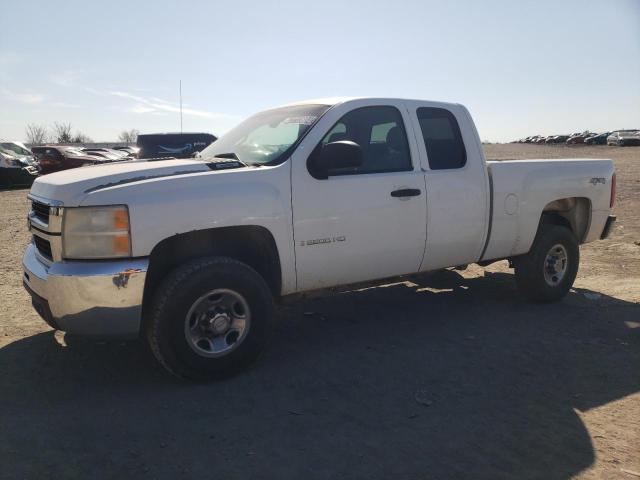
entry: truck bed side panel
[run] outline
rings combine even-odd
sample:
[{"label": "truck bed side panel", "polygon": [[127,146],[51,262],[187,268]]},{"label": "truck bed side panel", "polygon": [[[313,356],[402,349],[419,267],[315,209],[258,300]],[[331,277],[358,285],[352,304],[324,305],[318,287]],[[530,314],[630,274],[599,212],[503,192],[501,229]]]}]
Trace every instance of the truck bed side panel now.
[{"label": "truck bed side panel", "polygon": [[566,198],[586,198],[590,205],[590,216],[586,234],[581,241],[586,242],[599,238],[610,211],[609,207],[612,175],[614,171],[613,164],[610,160],[563,160],[552,160],[491,161],[487,163],[493,186],[493,212],[491,233],[483,260],[510,257],[528,252],[532,245],[544,207],[554,201]]}]

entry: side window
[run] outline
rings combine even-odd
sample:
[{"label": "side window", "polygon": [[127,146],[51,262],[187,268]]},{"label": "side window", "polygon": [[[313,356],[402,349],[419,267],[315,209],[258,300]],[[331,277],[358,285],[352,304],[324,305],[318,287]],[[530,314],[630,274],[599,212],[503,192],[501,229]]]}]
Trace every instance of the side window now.
[{"label": "side window", "polygon": [[338,169],[329,172],[329,176],[404,171],[411,171],[412,167],[407,137],[401,114],[395,107],[387,106],[358,108],[346,114],[334,125],[316,148],[315,153],[327,143],[344,140],[350,140],[361,146],[363,153],[363,163],[361,167]]},{"label": "side window", "polygon": [[460,130],[457,121],[452,113],[446,109],[438,108],[421,107],[417,109],[417,115],[425,145],[428,157],[429,166],[432,170],[453,169],[462,168],[466,163],[466,153]]},{"label": "side window", "polygon": [[322,143],[323,147],[327,143],[333,142],[346,139],[346,127],[344,123],[338,122],[323,139],[321,143]]}]

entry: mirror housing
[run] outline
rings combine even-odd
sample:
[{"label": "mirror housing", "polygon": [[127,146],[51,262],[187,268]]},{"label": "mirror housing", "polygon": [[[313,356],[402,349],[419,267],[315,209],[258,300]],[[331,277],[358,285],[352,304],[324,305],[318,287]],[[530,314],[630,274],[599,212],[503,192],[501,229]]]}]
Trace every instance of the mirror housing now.
[{"label": "mirror housing", "polygon": [[328,172],[335,169],[358,167],[362,165],[363,161],[363,153],[361,148],[357,143],[347,140],[342,140],[334,142],[327,143],[314,158],[310,167],[313,177],[320,179],[324,179],[328,178]]}]

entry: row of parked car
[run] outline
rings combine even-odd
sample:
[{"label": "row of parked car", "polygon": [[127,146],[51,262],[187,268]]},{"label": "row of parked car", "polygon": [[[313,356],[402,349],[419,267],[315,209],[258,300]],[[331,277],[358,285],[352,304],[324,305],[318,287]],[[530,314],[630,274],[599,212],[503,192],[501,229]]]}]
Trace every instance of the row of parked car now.
[{"label": "row of parked car", "polygon": [[576,133],[569,135],[559,135],[545,136],[535,135],[518,140],[513,143],[562,144],[577,144],[600,145],[625,146],[640,146],[640,130],[619,130],[610,132],[596,133],[587,131]]},{"label": "row of parked car", "polygon": [[126,160],[132,160],[137,158],[138,147],[92,148],[85,148],[74,146],[47,145],[45,146],[35,146],[31,149],[34,157],[38,164],[39,172],[42,175],[62,170],[88,165],[93,165]]},{"label": "row of parked car", "polygon": [[28,147],[20,142],[0,142],[0,189],[15,186],[29,186],[38,175],[43,175],[63,170],[90,165],[97,165],[112,162],[143,159],[150,160],[170,157],[181,158],[191,157],[215,141],[216,137],[207,133],[163,133],[159,134],[143,134],[138,136],[137,146],[117,146],[109,148],[84,147],[80,145],[45,145]]},{"label": "row of parked car", "polygon": [[38,175],[42,175],[65,169],[110,162],[136,159],[139,148],[128,146],[109,148],[85,148],[81,146],[68,146],[54,145],[36,146],[29,148],[21,142],[0,142],[0,187],[8,188],[14,186],[29,186]]}]

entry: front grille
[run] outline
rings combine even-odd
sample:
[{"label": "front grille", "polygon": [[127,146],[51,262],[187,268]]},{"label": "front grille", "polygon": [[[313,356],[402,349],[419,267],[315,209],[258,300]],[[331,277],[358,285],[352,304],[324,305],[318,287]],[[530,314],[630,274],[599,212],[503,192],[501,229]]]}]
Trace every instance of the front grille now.
[{"label": "front grille", "polygon": [[49,206],[45,204],[36,201],[32,201],[32,209],[34,213],[34,216],[46,224],[48,224],[49,220]]},{"label": "front grille", "polygon": [[52,260],[52,252],[50,242],[34,234],[33,238],[33,242],[36,248],[41,255],[47,259]]}]

